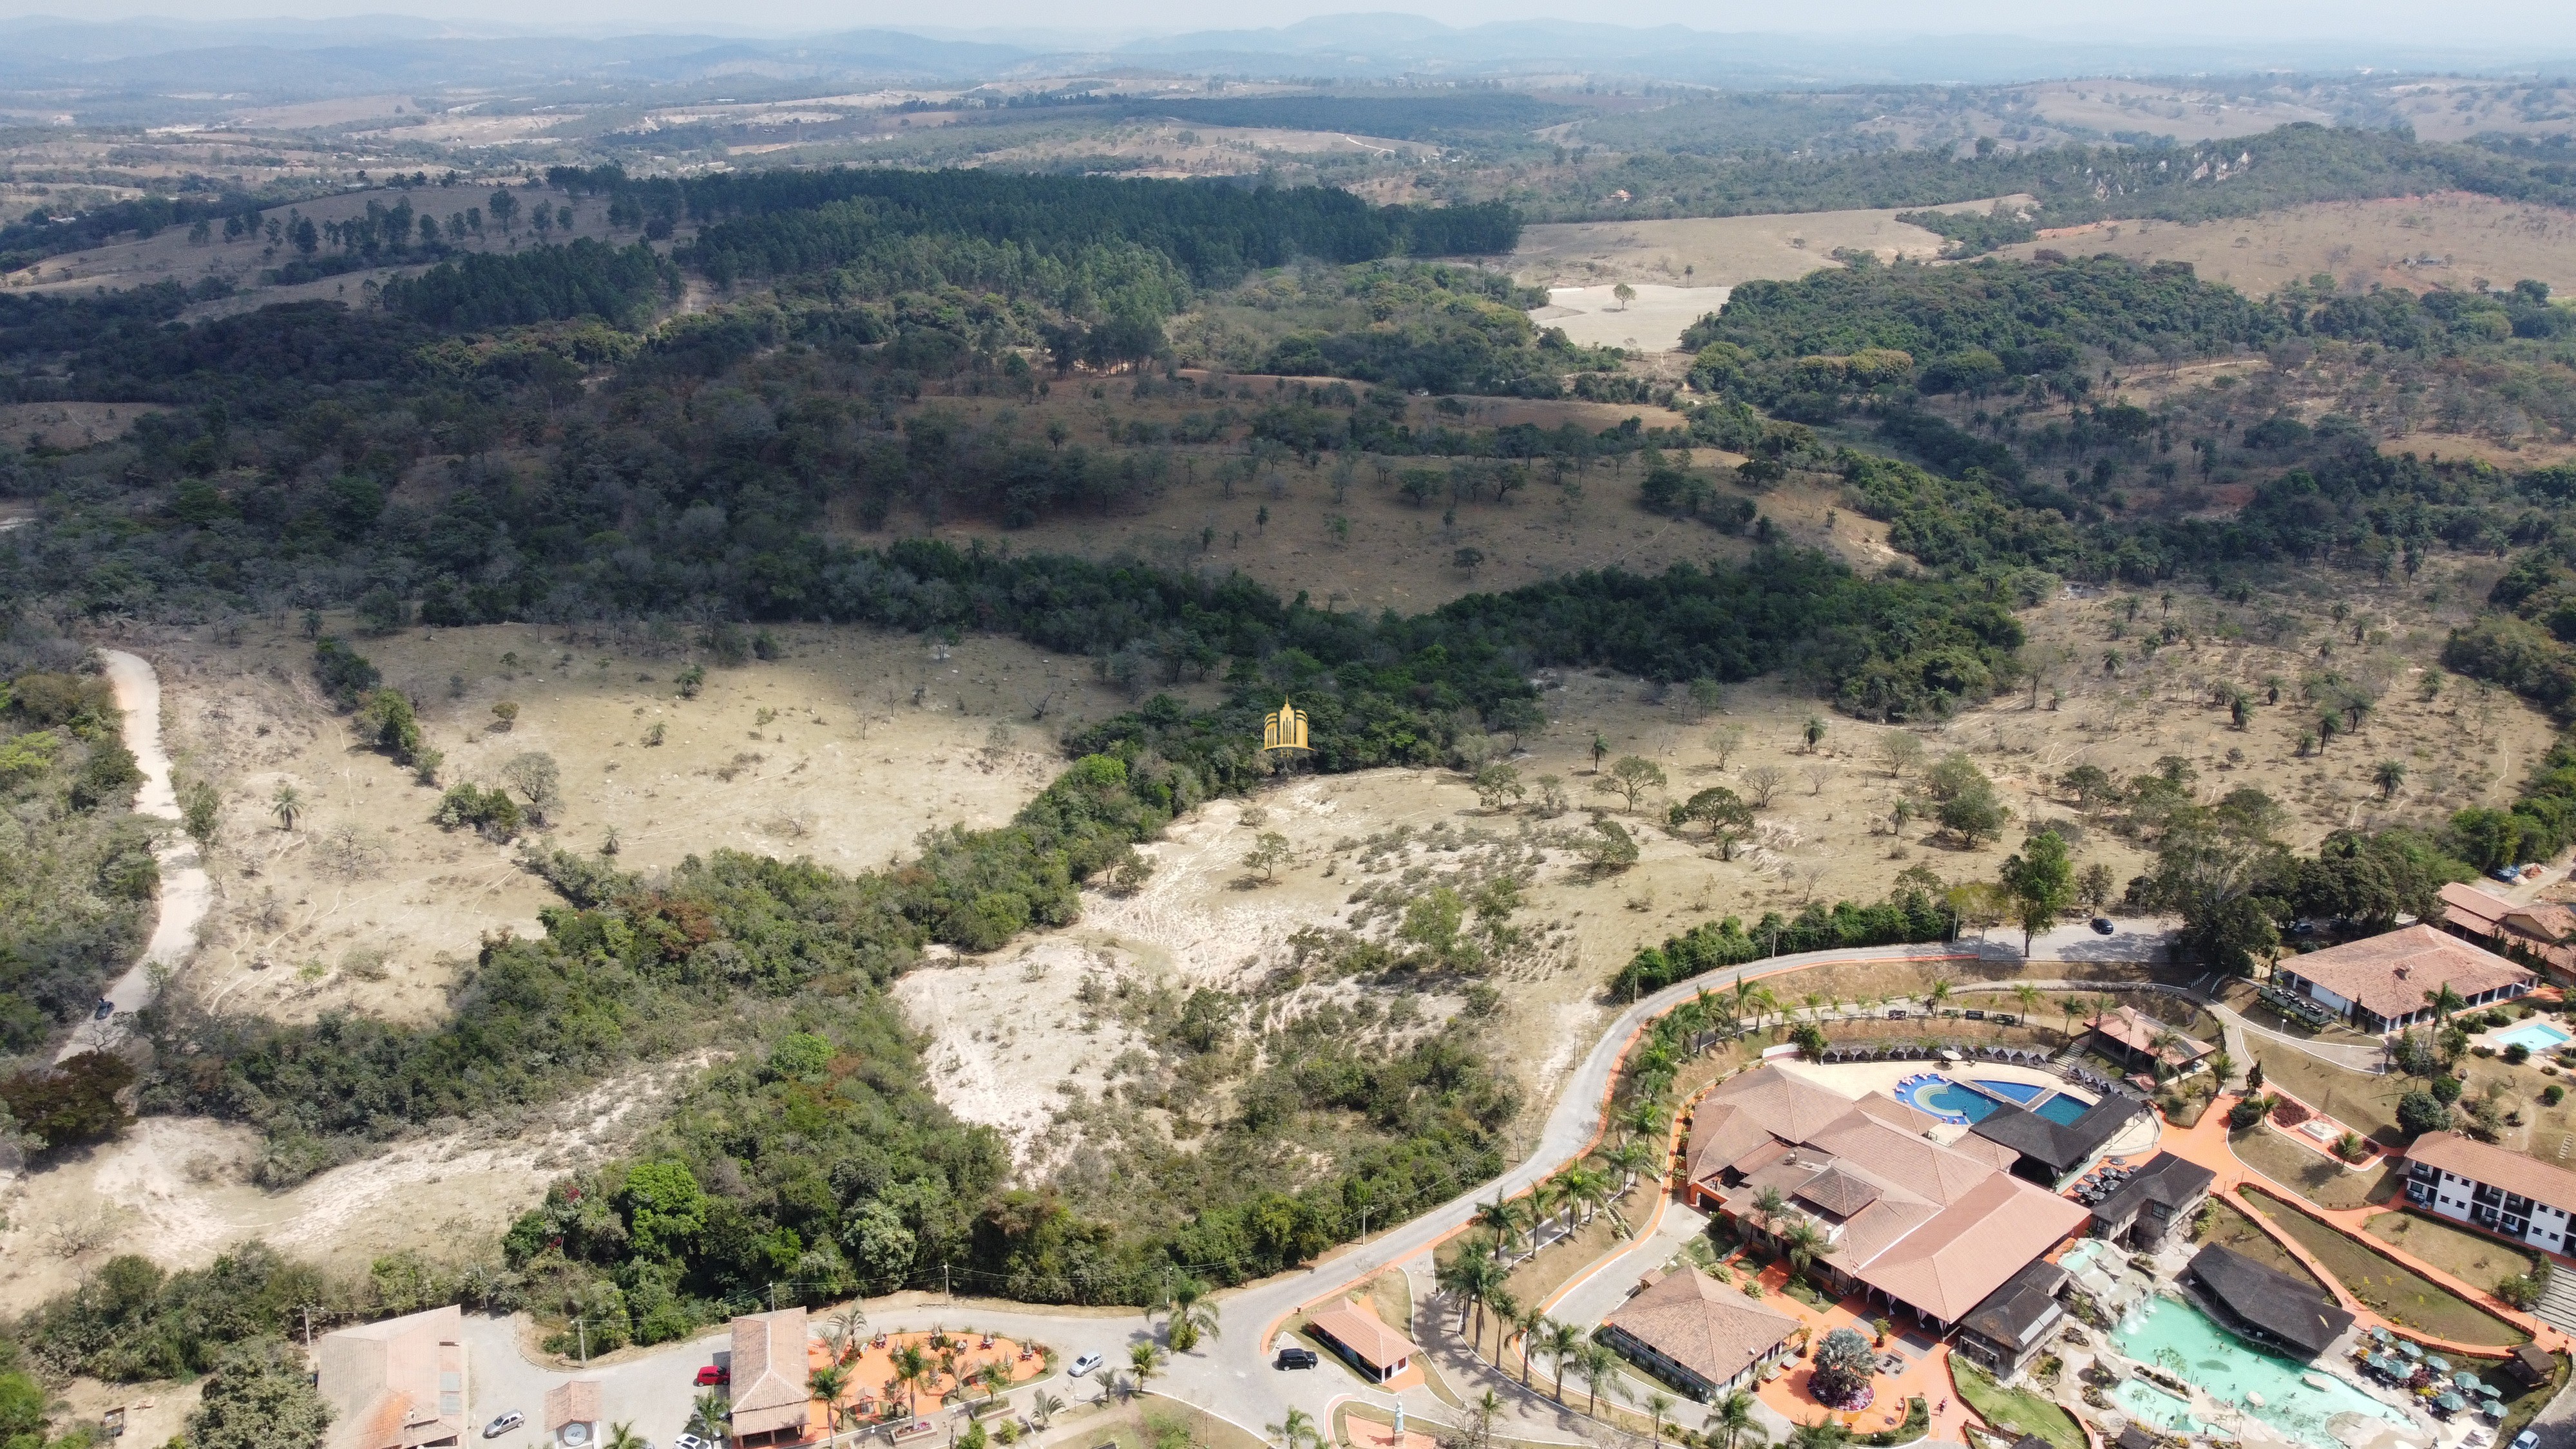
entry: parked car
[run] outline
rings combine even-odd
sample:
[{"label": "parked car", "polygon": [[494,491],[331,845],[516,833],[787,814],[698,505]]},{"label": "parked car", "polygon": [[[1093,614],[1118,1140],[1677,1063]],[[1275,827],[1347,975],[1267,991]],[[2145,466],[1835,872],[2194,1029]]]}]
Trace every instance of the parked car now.
[{"label": "parked car", "polygon": [[97,1003],[94,1012],[94,1019],[105,1019],[113,1015],[117,1008],[112,999],[102,997]]},{"label": "parked car", "polygon": [[2537,1449],[2538,1441],[2538,1436],[2535,1430],[2526,1429],[2513,1440],[2510,1449]]},{"label": "parked car", "polygon": [[693,1434],[681,1433],[674,1439],[674,1449],[717,1449],[716,1443],[701,1438]]},{"label": "parked car", "polygon": [[2097,934],[2106,935],[2113,934],[2116,928],[2114,923],[2109,917],[2097,916],[2090,921],[2091,929]]},{"label": "parked car", "polygon": [[1093,1352],[1080,1355],[1074,1359],[1068,1370],[1071,1377],[1082,1377],[1100,1368],[1106,1360],[1100,1353]]},{"label": "parked car", "polygon": [[1274,1361],[1274,1368],[1281,1370],[1310,1369],[1316,1368],[1320,1360],[1314,1349],[1292,1346],[1281,1349]]},{"label": "parked car", "polygon": [[1908,1013],[1906,1009],[1900,1008],[1889,1008],[1886,1013],[1886,1018],[1890,1020],[1902,1020],[1907,1019]]},{"label": "parked car", "polygon": [[492,1439],[522,1427],[525,1422],[524,1414],[514,1411],[504,1413],[489,1421],[481,1434],[486,1439]]},{"label": "parked car", "polygon": [[1981,1021],[1986,1020],[1986,1013],[1981,1009],[1965,1009],[1962,1014],[1965,1019]]},{"label": "parked car", "polygon": [[2520,875],[2517,869],[2509,867],[2497,867],[2487,872],[2489,877],[2502,883],[2515,884],[2520,883]]},{"label": "parked car", "polygon": [[729,1384],[729,1368],[721,1365],[709,1364],[700,1368],[695,1375],[695,1384],[700,1387],[721,1386]]}]

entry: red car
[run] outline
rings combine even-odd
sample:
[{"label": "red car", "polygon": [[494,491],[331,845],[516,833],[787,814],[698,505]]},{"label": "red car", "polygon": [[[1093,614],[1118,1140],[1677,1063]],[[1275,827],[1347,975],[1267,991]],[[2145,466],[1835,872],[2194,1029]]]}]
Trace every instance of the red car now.
[{"label": "red car", "polygon": [[695,1382],[698,1387],[722,1386],[729,1384],[729,1371],[727,1367],[710,1364],[702,1367],[697,1371]]}]

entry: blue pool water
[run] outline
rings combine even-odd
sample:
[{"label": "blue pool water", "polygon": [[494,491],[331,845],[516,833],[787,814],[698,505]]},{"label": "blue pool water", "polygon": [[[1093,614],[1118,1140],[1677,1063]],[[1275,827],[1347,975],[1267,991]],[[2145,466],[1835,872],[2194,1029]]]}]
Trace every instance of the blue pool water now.
[{"label": "blue pool water", "polygon": [[[2185,1300],[2155,1296],[2114,1329],[2113,1344],[2126,1356],[2158,1367],[2259,1418],[2304,1444],[2330,1444],[2325,1422],[2337,1413],[2352,1412],[2403,1425],[2407,1416],[2330,1373],[2322,1375],[2331,1387],[2319,1390],[2302,1380],[2309,1366],[2255,1349],[2232,1335]],[[2121,1386],[2116,1397],[2123,1407],[2178,1433],[2191,1427],[2181,1401],[2133,1379]],[[2249,1391],[2264,1401],[2258,1409],[2247,1402]]]},{"label": "blue pool water", "polygon": [[2018,1082],[1984,1079],[1976,1079],[1975,1086],[1985,1091],[2004,1098],[2018,1105],[2026,1107],[2050,1089],[2042,1085]]},{"label": "blue pool water", "polygon": [[2534,1054],[2541,1054],[2553,1051],[2574,1039],[2568,1032],[2542,1022],[2534,1020],[2496,1038],[2498,1046],[2521,1045]]},{"label": "blue pool water", "polygon": [[1904,1097],[1910,1104],[1939,1115],[1964,1118],[1973,1123],[1993,1113],[1998,1105],[1993,1099],[1952,1081],[1938,1078],[1906,1088]]},{"label": "blue pool water", "polygon": [[2071,1125],[2087,1111],[2090,1104],[2064,1094],[2055,1094],[2032,1109],[2036,1115],[2061,1125]]}]

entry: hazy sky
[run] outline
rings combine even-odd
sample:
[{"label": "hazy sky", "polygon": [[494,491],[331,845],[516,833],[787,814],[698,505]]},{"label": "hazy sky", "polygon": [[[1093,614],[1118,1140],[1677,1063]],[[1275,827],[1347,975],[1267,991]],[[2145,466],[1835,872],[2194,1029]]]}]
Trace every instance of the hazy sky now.
[{"label": "hazy sky", "polygon": [[1210,6],[1190,0],[970,0],[936,7],[879,0],[726,0],[551,0],[533,7],[522,0],[222,0],[82,0],[0,0],[0,17],[61,14],[89,21],[163,15],[196,21],[395,13],[520,25],[558,25],[589,30],[696,28],[779,32],[867,27],[972,29],[1042,26],[1053,32],[1086,27],[1120,33],[1280,25],[1311,16],[1381,7],[1457,23],[1552,17],[1632,25],[1681,24],[1708,31],[1823,34],[1854,32],[2014,34],[2060,39],[2129,38],[2188,44],[2195,40],[2281,39],[2325,43],[2364,41],[2511,49],[2576,42],[2576,7],[2563,0],[2118,0],[2118,4],[2057,0],[1808,0],[1799,4],[1634,0],[1615,8],[1550,0],[1416,0],[1382,7],[1303,0],[1259,6]]}]

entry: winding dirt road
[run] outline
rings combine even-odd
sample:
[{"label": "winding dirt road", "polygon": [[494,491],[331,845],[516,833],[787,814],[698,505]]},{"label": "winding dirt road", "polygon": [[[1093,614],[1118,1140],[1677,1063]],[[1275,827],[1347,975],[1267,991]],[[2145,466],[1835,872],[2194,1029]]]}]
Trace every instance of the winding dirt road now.
[{"label": "winding dirt road", "polygon": [[[180,831],[165,831],[153,846],[160,873],[157,919],[145,951],[103,994],[114,1006],[114,1017],[85,1023],[58,1052],[57,1060],[112,1044],[124,1035],[126,1019],[152,1002],[159,972],[176,971],[194,950],[198,930],[211,901],[211,886],[196,845]],[[151,665],[138,655],[116,650],[102,650],[105,670],[123,718],[122,735],[145,777],[133,805],[134,813],[172,822],[181,820],[168,756],[161,743],[159,678]]]}]

